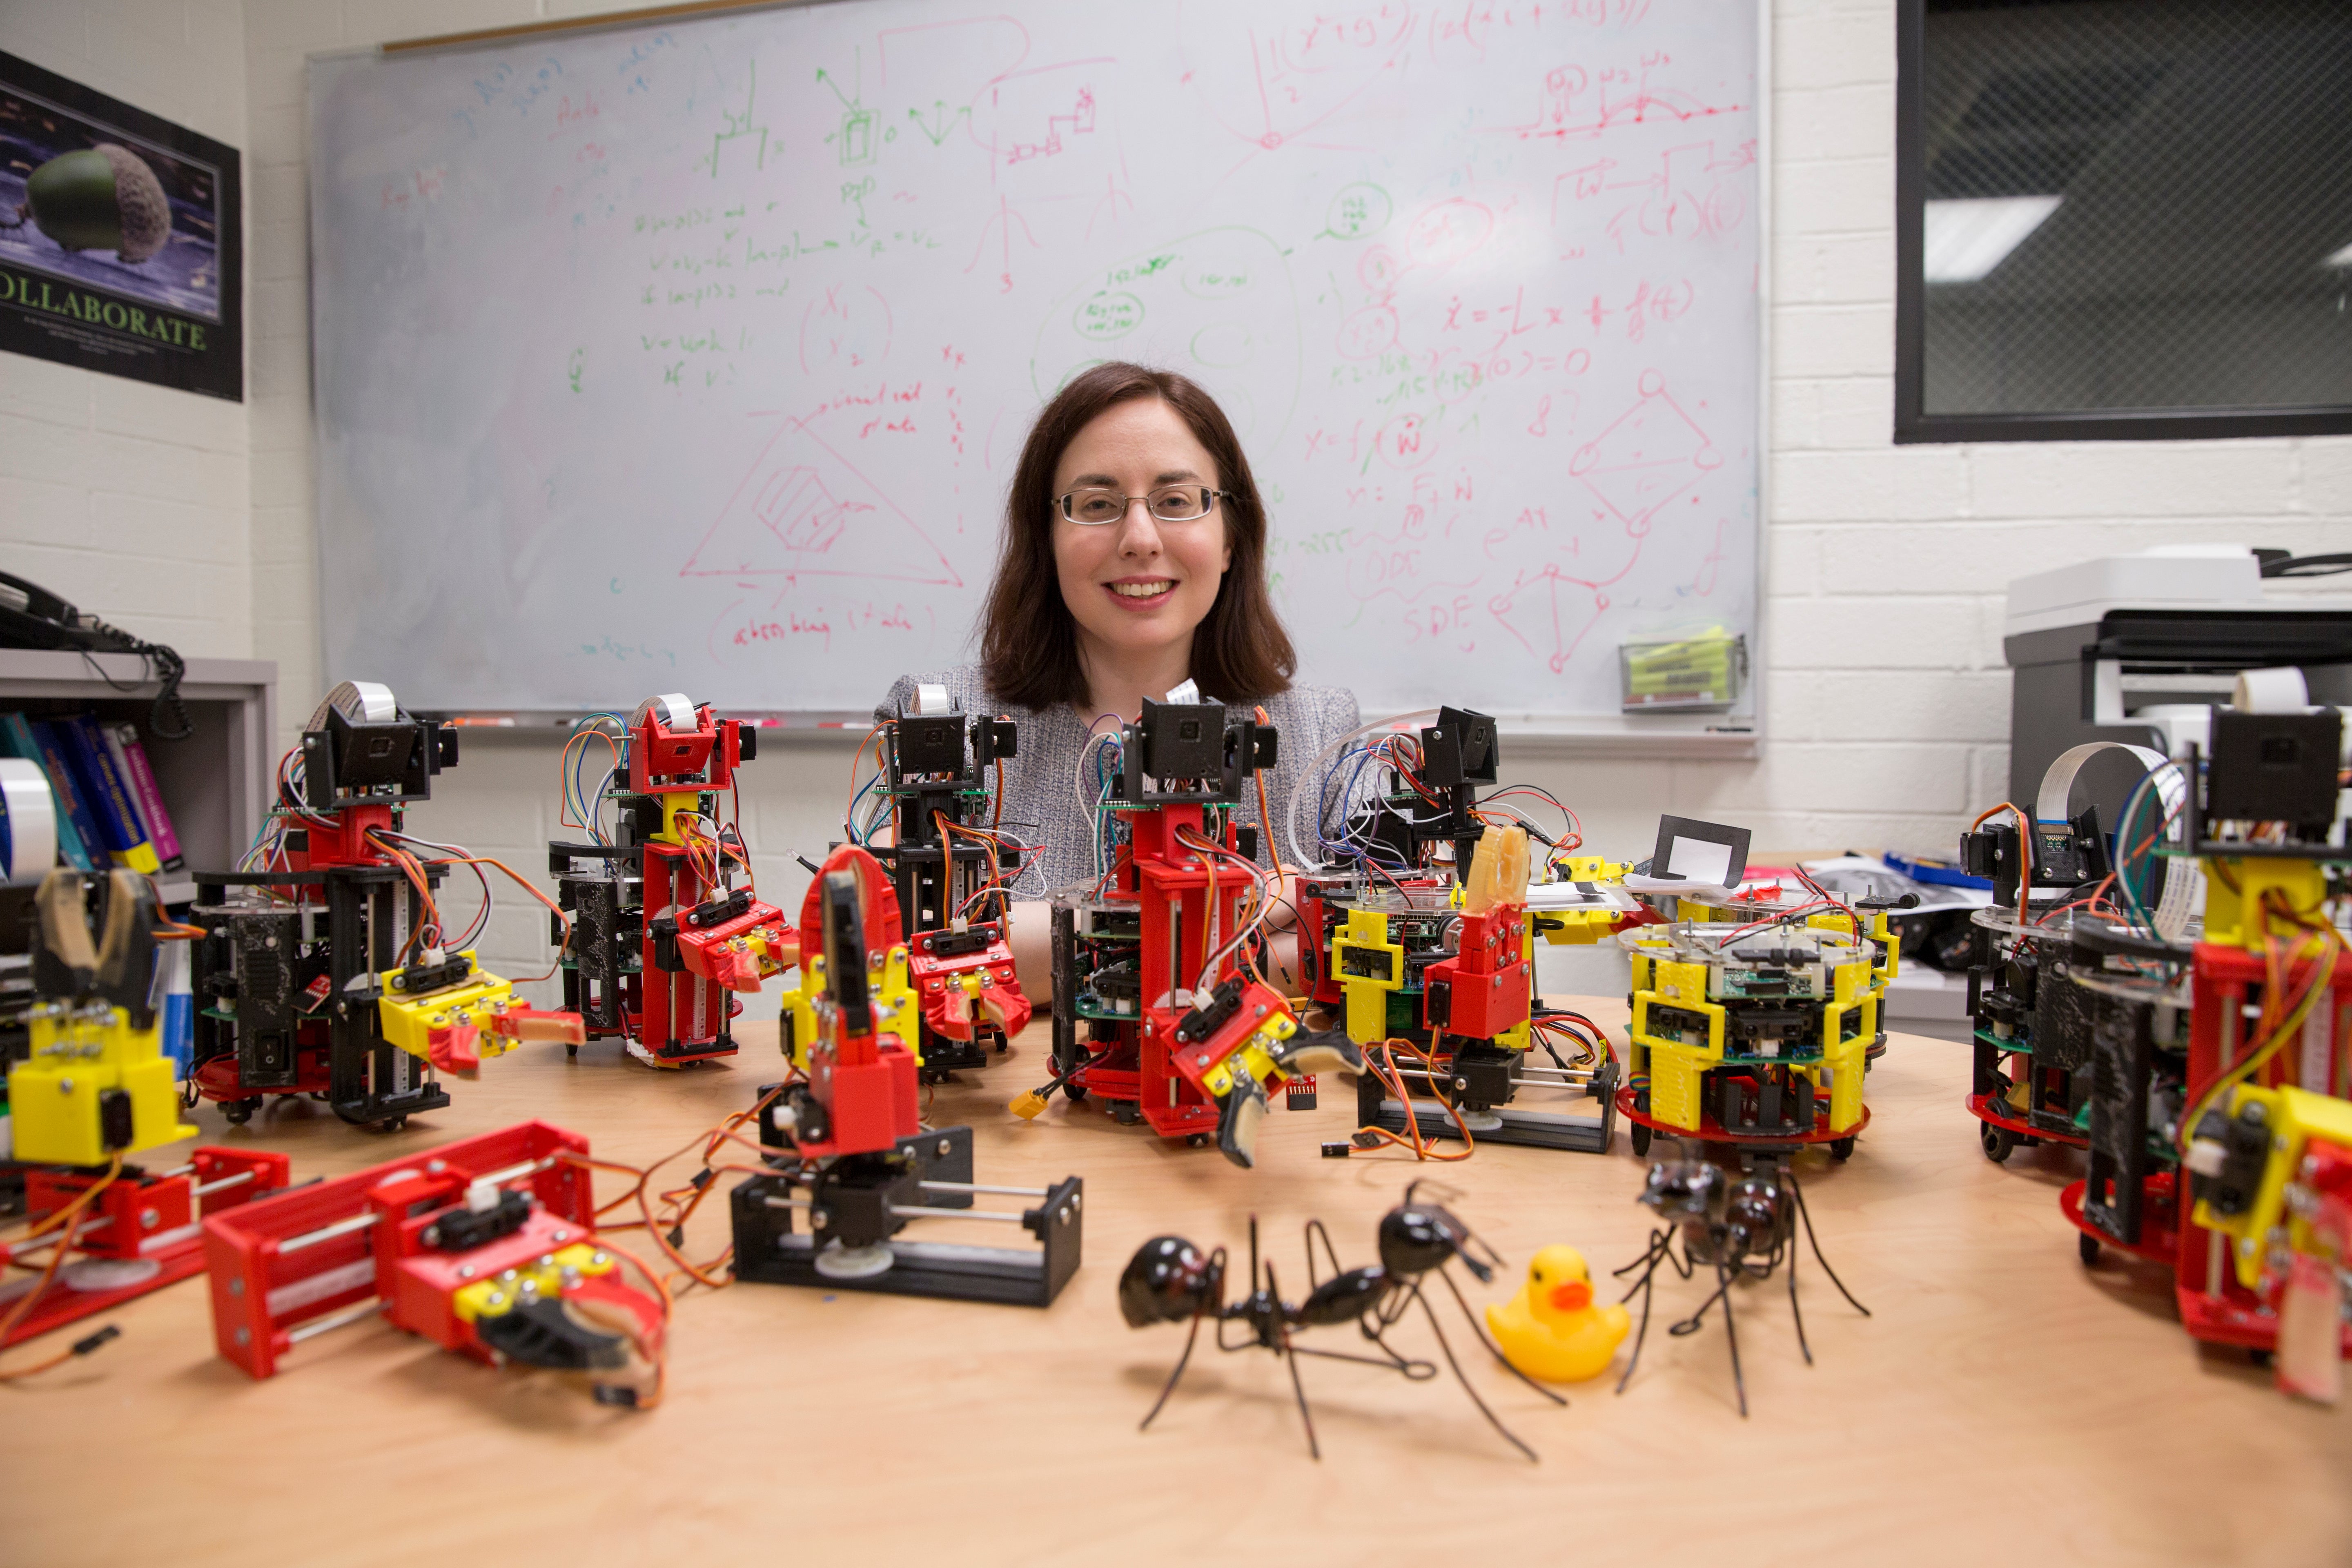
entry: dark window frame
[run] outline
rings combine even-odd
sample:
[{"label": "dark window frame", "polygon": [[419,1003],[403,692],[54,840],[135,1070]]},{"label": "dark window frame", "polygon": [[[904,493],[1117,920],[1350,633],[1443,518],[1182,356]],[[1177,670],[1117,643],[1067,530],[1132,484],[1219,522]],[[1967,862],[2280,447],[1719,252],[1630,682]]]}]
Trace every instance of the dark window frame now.
[{"label": "dark window frame", "polygon": [[1922,105],[1926,0],[1897,0],[1895,340],[1894,440],[1896,445],[2063,440],[2135,440],[2352,435],[2352,405],[2254,410],[2223,406],[2155,410],[2088,410],[2025,414],[1927,415],[1924,410],[1924,282],[1922,279],[1926,178]]}]

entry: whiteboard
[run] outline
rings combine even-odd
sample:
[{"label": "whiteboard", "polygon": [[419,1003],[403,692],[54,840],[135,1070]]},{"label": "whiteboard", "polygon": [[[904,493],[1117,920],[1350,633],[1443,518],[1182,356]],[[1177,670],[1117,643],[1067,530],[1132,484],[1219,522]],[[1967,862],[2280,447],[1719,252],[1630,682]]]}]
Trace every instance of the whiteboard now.
[{"label": "whiteboard", "polygon": [[382,679],[419,710],[583,711],[677,689],[739,712],[839,713],[869,708],[894,676],[967,659],[1013,465],[1036,409],[1073,373],[1110,357],[1175,368],[1204,384],[1233,416],[1272,513],[1269,570],[1307,680],[1354,687],[1367,714],[1454,701],[1570,732],[1698,720],[1619,721],[1618,644],[1720,628],[1756,638],[1759,469],[1759,91],[1756,0],[1478,0],[1439,6],[1268,0],[1017,0],[995,16],[926,0],[845,0],[444,49],[318,57],[310,62],[312,281],[322,616],[328,678]]}]

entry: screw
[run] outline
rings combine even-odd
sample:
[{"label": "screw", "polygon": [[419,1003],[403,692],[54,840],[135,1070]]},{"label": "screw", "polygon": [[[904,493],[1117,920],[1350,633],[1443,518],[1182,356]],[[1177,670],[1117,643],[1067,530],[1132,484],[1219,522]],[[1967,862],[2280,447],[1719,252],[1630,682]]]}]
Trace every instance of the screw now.
[{"label": "screw", "polygon": [[457,1272],[460,1278],[468,1279],[472,1278],[476,1271],[475,1267],[469,1263],[459,1266]]},{"label": "screw", "polygon": [[234,1278],[229,1280],[227,1289],[232,1296],[241,1296],[245,1289],[245,1283],[242,1278]]},{"label": "screw", "polygon": [[154,1229],[160,1222],[160,1215],[154,1208],[147,1208],[141,1212],[140,1220],[142,1226],[148,1229]]},{"label": "screw", "polygon": [[828,1212],[821,1208],[812,1208],[810,1215],[812,1228],[825,1228],[829,1226],[830,1219]]},{"label": "screw", "polygon": [[236,1330],[235,1336],[236,1342],[241,1345],[249,1344],[251,1340],[251,1331],[248,1327],[241,1326]]},{"label": "screw", "polygon": [[570,1234],[567,1230],[558,1229],[553,1234],[552,1239],[556,1242],[562,1243],[569,1239]]},{"label": "screw", "polygon": [[943,1158],[950,1153],[952,1147],[951,1140],[941,1138],[937,1143],[937,1152],[939,1156]]}]

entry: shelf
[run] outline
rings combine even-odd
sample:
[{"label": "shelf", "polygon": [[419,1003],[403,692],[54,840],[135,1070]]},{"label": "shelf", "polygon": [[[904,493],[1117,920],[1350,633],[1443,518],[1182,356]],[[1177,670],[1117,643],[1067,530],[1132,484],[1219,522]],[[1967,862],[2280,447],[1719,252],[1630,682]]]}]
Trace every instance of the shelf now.
[{"label": "shelf", "polygon": [[[276,735],[276,666],[273,661],[190,658],[180,689],[194,733],[181,742],[157,739],[148,723],[157,688],[140,656],[0,648],[0,710],[24,710],[37,718],[88,708],[111,722],[136,723],[182,846],[185,867],[158,879],[167,902],[194,897],[190,871],[231,868],[261,825],[267,807]],[[21,935],[0,930],[0,945],[20,950]]]}]

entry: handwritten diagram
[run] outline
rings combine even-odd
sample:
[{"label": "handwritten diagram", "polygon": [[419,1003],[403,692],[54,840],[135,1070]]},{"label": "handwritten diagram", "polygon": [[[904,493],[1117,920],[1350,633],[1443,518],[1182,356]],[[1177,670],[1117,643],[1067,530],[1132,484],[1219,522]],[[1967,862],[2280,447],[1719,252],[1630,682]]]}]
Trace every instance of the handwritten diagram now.
[{"label": "handwritten diagram", "polygon": [[1693,488],[1704,476],[1721,466],[1722,458],[1706,435],[1668,395],[1661,374],[1652,370],[1641,377],[1641,399],[1574,455],[1568,468],[1630,535],[1644,535],[1658,510]]},{"label": "handwritten diagram", "polygon": [[762,450],[680,572],[682,577],[762,578],[837,577],[961,585],[963,579],[922,528],[800,419],[786,421]]}]

